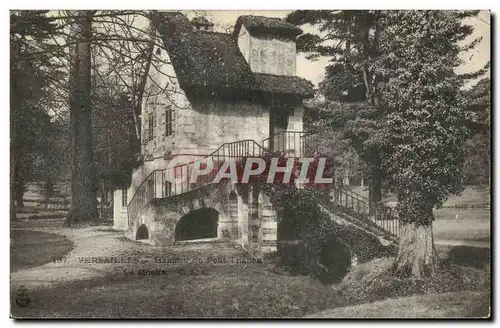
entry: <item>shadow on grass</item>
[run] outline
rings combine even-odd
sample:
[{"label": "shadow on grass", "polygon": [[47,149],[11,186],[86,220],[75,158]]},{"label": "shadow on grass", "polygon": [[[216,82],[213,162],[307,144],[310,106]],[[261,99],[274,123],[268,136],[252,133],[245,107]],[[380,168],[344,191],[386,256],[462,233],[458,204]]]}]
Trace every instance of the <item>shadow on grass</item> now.
[{"label": "shadow on grass", "polygon": [[56,234],[37,231],[25,230],[12,230],[10,234],[11,238],[10,246],[11,268],[11,272],[20,271],[18,270],[39,266],[54,260],[54,258],[63,256],[69,253],[74,247],[74,243],[64,236]]},{"label": "shadow on grass", "polygon": [[490,264],[490,249],[488,248],[475,247],[459,246],[453,246],[450,251],[447,260],[448,263],[464,266],[471,266],[477,268],[482,268],[486,265]]}]

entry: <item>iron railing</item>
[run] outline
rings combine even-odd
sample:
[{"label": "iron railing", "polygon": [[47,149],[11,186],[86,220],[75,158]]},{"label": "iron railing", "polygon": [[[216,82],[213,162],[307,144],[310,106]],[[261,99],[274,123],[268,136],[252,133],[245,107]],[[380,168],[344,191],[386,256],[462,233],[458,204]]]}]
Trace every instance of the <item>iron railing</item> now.
[{"label": "iron railing", "polygon": [[313,148],[311,142],[314,138],[314,135],[300,131],[281,131],[265,139],[261,142],[263,147],[272,151],[280,153],[287,157],[301,157],[306,155],[308,150]]},{"label": "iron railing", "polygon": [[305,133],[300,137],[301,141],[302,151],[302,156],[312,156],[316,154],[320,154],[320,153],[317,148],[317,147],[319,143],[320,135],[315,133]]},{"label": "iron railing", "polygon": [[[204,157],[188,163],[165,169],[155,170],[150,173],[143,181],[136,190],[129,203],[127,209],[129,224],[131,219],[136,217],[149,202],[155,198],[163,198],[191,191],[209,184],[214,180],[218,172],[216,169],[211,170],[208,174],[197,176],[196,181],[190,181],[195,163],[201,169],[205,168],[202,163],[206,163],[210,161],[214,164],[214,168],[220,168],[223,162],[232,160],[236,161],[245,157],[263,157],[267,150],[252,140],[242,140],[229,143],[225,143],[212,153]],[[178,181],[173,183],[171,181]]]},{"label": "iron railing", "polygon": [[[390,235],[395,236],[399,236],[399,219],[395,210],[381,203],[370,203],[367,198],[344,188],[335,186],[333,190],[334,199],[332,200],[336,205],[337,209],[346,214],[354,216],[359,219],[365,220],[369,220],[377,225],[381,230]],[[317,149],[322,138],[320,134],[290,131],[281,131],[270,137],[263,140],[262,143],[263,147],[282,154],[288,157],[295,157],[319,155],[326,156]]]},{"label": "iron railing", "polygon": [[342,188],[333,188],[332,202],[345,214],[354,216],[359,219],[365,220],[369,220],[373,222],[384,231],[390,235],[398,237],[400,233],[399,228],[399,218],[395,210],[383,204],[371,204],[367,198],[349,190]]}]

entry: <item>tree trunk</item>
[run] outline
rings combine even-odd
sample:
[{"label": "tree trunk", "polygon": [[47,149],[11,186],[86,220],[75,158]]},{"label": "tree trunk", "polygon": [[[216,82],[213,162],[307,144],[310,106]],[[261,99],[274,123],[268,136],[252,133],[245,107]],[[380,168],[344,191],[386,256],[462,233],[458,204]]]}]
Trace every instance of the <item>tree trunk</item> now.
[{"label": "tree trunk", "polygon": [[25,188],[24,184],[24,180],[21,176],[17,176],[16,178],[15,185],[15,198],[16,206],[19,207],[24,207],[23,197],[24,195]]},{"label": "tree trunk", "polygon": [[382,179],[379,173],[380,172],[374,172],[374,173],[371,178],[371,182],[369,188],[369,196],[370,202],[377,203],[381,201],[382,199]]},{"label": "tree trunk", "polygon": [[147,59],[143,74],[143,76],[140,76],[140,82],[137,89],[137,96],[133,105],[131,109],[133,113],[133,115],[135,130],[137,140],[141,141],[141,123],[139,118],[141,110],[142,101],[144,96],[144,92],[146,84],[148,77],[148,73],[151,66],[151,62],[153,58],[153,50],[154,50],[156,30],[151,20],[147,31],[151,37],[151,41],[148,45],[146,51]]},{"label": "tree trunk", "polygon": [[370,215],[374,215],[375,205],[382,201],[382,176],[381,172],[379,168],[373,168],[370,175],[369,190],[369,195],[368,195],[370,207],[369,209]]},{"label": "tree trunk", "polygon": [[[16,181],[15,164],[16,163],[14,154],[16,150],[13,150],[11,145],[10,162],[10,220],[14,221],[15,219],[16,221],[16,213],[15,194],[15,185]],[[12,139],[11,143],[13,143]],[[13,139],[14,137],[11,138]]]},{"label": "tree trunk", "polygon": [[76,43],[73,55],[72,67],[70,79],[70,132],[72,144],[72,161],[71,166],[72,178],[71,193],[72,191],[71,208],[66,223],[68,225],[92,224],[98,220],[96,193],[96,182],[93,158],[93,152],[91,94],[91,23],[94,11],[80,11],[76,14],[73,33]]},{"label": "tree trunk", "polygon": [[400,225],[400,233],[399,250],[395,262],[395,268],[396,274],[404,276],[412,275],[418,277],[432,276],[436,272],[437,262],[437,256],[433,241],[432,224],[426,225],[421,225],[414,223],[406,223]]}]

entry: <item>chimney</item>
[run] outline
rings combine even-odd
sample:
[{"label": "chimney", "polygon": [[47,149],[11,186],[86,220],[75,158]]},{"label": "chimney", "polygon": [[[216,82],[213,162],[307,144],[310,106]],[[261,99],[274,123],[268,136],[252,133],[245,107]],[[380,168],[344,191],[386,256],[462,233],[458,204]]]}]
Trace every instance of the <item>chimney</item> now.
[{"label": "chimney", "polygon": [[213,32],[213,30],[214,24],[210,22],[207,18],[202,16],[203,17],[196,17],[191,20],[191,24],[194,26],[195,30],[202,31],[208,31]]},{"label": "chimney", "polygon": [[299,28],[287,22],[283,19],[259,16],[246,15],[248,16],[240,16],[237,20],[233,34],[237,41],[241,52],[249,64],[253,72],[258,73],[264,73],[277,75],[296,76],[296,37],[304,32]]}]

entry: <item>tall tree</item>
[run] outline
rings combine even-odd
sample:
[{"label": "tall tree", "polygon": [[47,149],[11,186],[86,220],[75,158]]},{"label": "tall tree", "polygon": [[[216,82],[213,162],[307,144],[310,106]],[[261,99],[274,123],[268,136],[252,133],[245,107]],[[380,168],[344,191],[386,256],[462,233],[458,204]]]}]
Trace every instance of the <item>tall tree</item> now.
[{"label": "tall tree", "polygon": [[76,46],[72,50],[70,85],[70,128],[72,147],[71,155],[72,177],[71,189],[72,199],[71,208],[66,223],[70,225],[86,224],[96,222],[98,218],[96,203],[96,175],[93,158],[92,114],[91,97],[91,53],[92,21],[95,11],[79,11],[74,14],[72,31]]},{"label": "tall tree", "polygon": [[473,120],[471,123],[472,137],[467,141],[466,152],[466,159],[464,176],[467,184],[485,185],[490,183],[491,157],[491,84],[489,78],[484,78],[477,83],[471,90],[467,92],[468,107],[473,113]]},{"label": "tall tree", "polygon": [[424,276],[435,274],[437,260],[432,233],[433,209],[440,206],[450,194],[460,192],[463,187],[462,171],[464,160],[464,144],[470,133],[471,115],[465,105],[463,90],[467,77],[456,75],[455,70],[462,62],[459,56],[461,51],[473,47],[477,40],[467,45],[461,44],[473,31],[472,27],[463,24],[463,17],[475,16],[476,12],[442,11],[387,11],[383,17],[380,41],[385,53],[373,65],[374,72],[379,78],[379,88],[381,104],[388,112],[380,134],[380,142],[382,146],[382,164],[398,197],[397,208],[400,220],[400,235],[399,250],[395,263],[395,272],[405,275]]},{"label": "tall tree", "polygon": [[[96,182],[94,162],[92,165],[92,128],[91,109],[95,107],[104,113],[99,117],[106,117],[106,111],[114,111],[118,101],[124,116],[133,118],[135,130],[135,139],[132,143],[140,140],[140,105],[145,92],[144,84],[146,80],[150,65],[160,65],[164,60],[151,60],[155,55],[151,52],[155,44],[161,44],[155,34],[147,26],[151,12],[132,10],[113,10],[109,11],[57,11],[53,12],[39,11],[17,11],[11,13],[11,34],[12,62],[11,94],[33,95],[36,90],[51,91],[51,96],[44,99],[42,112],[50,112],[64,124],[70,123],[67,129],[71,135],[71,160],[73,204],[67,223],[76,225],[97,219],[94,211]],[[12,152],[11,167],[18,167],[14,163],[26,163],[26,160],[20,160],[20,151]],[[41,59],[67,72],[63,75],[47,69],[48,64],[41,65]],[[19,121],[29,128],[28,120],[46,121],[22,114]],[[96,89],[96,81],[102,80],[102,76],[106,77],[107,87],[93,93]],[[24,152],[29,157],[36,158],[38,163],[48,163],[49,159],[40,159],[38,155],[29,150]],[[11,138],[11,144],[25,147],[30,143],[15,137]],[[22,170],[13,169],[11,182],[20,181]],[[47,170],[40,175],[49,180],[58,175],[54,170]],[[19,62],[16,50],[22,48],[25,60]],[[26,108],[13,103],[25,98],[11,97],[14,108]],[[26,78],[32,71],[43,77],[35,79]],[[37,82],[36,89],[24,81],[26,80]],[[47,157],[55,158],[55,152],[46,152]],[[20,183],[12,183],[11,190],[15,190]],[[50,31],[44,24],[51,22]],[[12,205],[16,193],[12,192]],[[111,104],[102,104],[112,99]],[[21,148],[12,146],[15,151]],[[36,141],[44,138],[32,138]],[[122,95],[127,95],[125,102]],[[72,114],[66,115],[65,110]]]},{"label": "tall tree", "polygon": [[41,169],[43,160],[47,160],[46,145],[55,132],[55,128],[51,117],[47,114],[46,107],[51,107],[53,98],[51,87],[53,83],[60,76],[59,67],[52,62],[48,53],[55,50],[47,42],[58,30],[54,20],[46,16],[46,11],[11,11],[10,16],[10,47],[11,51],[10,72],[10,99],[11,103],[10,132],[11,141],[10,146],[10,167],[11,219],[15,219],[15,204],[23,207],[23,196],[26,183],[34,179]]},{"label": "tall tree", "polygon": [[[123,180],[130,176],[137,159],[140,137],[140,114],[142,99],[146,92],[144,87],[150,66],[160,64],[164,60],[157,60],[153,50],[154,45],[158,43],[158,39],[148,23],[152,13],[148,11],[81,11],[69,18],[74,21],[74,28],[66,43],[77,45],[72,59],[72,71],[70,79],[70,107],[72,116],[70,128],[73,142],[72,183],[72,207],[66,223],[72,225],[93,223],[98,219],[96,210],[96,193],[100,185],[104,197],[110,187],[125,187],[129,184]],[[105,122],[107,117],[117,125],[113,127]],[[133,121],[134,134],[130,134],[129,125]],[[102,137],[107,135],[109,138],[103,146]],[[97,118],[97,124],[92,125],[92,117]],[[111,145],[109,141],[121,142],[119,145]],[[94,142],[94,134],[101,139]],[[124,150],[119,155],[115,154],[119,150]],[[97,153],[97,162],[93,157]],[[138,22],[141,18],[143,27]]]},{"label": "tall tree", "polygon": [[324,120],[325,124],[343,131],[345,139],[349,140],[361,159],[366,162],[368,171],[370,204],[380,202],[382,198],[382,175],[378,145],[372,139],[378,122],[383,115],[377,91],[377,85],[378,81],[371,68],[371,64],[379,55],[380,20],[384,12],[379,11],[353,10],[330,11],[298,10],[288,15],[287,20],[292,23],[298,25],[311,24],[318,28],[319,33],[315,34],[308,33],[300,36],[297,41],[297,50],[308,53],[307,58],[312,59],[324,56],[330,59],[331,64],[327,66],[324,80],[320,84],[320,88],[326,99],[326,107],[335,112]]}]

